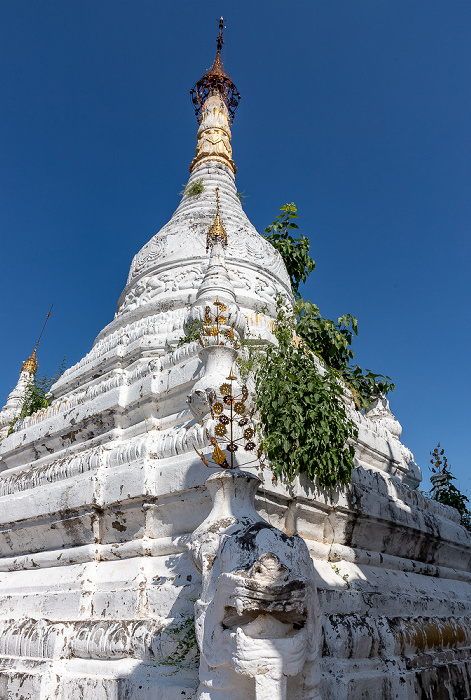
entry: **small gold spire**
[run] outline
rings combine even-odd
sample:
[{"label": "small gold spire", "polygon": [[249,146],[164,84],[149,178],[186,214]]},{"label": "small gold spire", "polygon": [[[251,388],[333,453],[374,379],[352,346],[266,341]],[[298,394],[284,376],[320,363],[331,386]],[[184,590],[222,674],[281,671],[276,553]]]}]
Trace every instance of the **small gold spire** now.
[{"label": "small gold spire", "polygon": [[237,379],[237,378],[234,374],[231,367],[229,376],[227,378],[228,380],[233,381]]},{"label": "small gold spire", "polygon": [[222,64],[221,55],[222,45],[225,43],[223,37],[224,22],[224,18],[222,16],[219,21],[219,31],[217,39],[217,51],[215,59],[211,68],[206,75],[219,75],[228,78],[228,77],[223,68]]},{"label": "small gold spire", "polygon": [[37,345],[36,345],[31,355],[27,360],[23,362],[21,370],[22,372],[25,371],[35,374],[38,367],[38,363],[36,357],[36,351]]},{"label": "small gold spire", "polygon": [[190,92],[195,109],[195,113],[199,123],[204,105],[207,99],[212,93],[217,92],[226,105],[228,111],[230,123],[233,121],[240,97],[236,87],[229,76],[224,70],[221,57],[222,45],[225,43],[223,38],[224,20],[222,16],[219,21],[219,31],[217,39],[217,52],[212,66],[195,85]]},{"label": "small gold spire", "polygon": [[224,248],[227,247],[227,234],[225,229],[221,221],[220,216],[220,206],[218,188],[216,188],[215,191],[216,195],[217,209],[215,218],[213,222],[208,231],[207,238],[207,244],[206,249],[208,250],[218,242],[222,244]]}]

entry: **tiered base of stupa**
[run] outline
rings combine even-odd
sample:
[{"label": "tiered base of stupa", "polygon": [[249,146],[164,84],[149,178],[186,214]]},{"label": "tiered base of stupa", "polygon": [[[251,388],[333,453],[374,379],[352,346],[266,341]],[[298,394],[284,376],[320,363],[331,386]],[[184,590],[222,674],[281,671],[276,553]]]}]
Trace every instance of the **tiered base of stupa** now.
[{"label": "tiered base of stupa", "polygon": [[[185,552],[188,537],[208,514],[211,503],[203,484],[209,473],[191,447],[205,445],[204,429],[192,420],[184,401],[201,370],[197,342],[161,356],[121,359],[119,367],[108,367],[109,357],[91,358],[87,381],[74,390],[72,371],[67,396],[30,420],[2,442],[3,472],[0,477],[2,531],[0,569],[0,698],[170,700],[192,696],[197,686],[196,647],[185,658],[177,648],[179,638],[192,644],[188,623],[201,583]],[[416,479],[399,460],[400,442],[377,423],[362,417],[358,463],[350,489],[330,495],[297,482],[290,489],[272,484],[271,474],[264,470],[265,486],[259,490],[256,505],[269,522],[290,534],[297,532],[305,539],[313,558],[323,622],[320,697],[341,700],[367,698],[465,698],[470,696],[471,636],[471,537],[458,523],[457,512],[429,500],[384,470],[395,471],[406,481]],[[153,336],[143,334],[141,342],[150,344]]]}]

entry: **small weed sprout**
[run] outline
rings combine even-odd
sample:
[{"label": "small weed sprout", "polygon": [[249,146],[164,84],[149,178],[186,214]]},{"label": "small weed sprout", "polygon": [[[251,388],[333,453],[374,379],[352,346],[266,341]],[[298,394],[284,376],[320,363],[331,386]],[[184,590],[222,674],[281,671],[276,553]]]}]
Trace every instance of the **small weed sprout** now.
[{"label": "small weed sprout", "polygon": [[192,197],[198,196],[204,192],[203,178],[201,178],[191,183],[187,184],[184,188],[179,194],[183,196]]},{"label": "small weed sprout", "polygon": [[347,590],[349,590],[353,587],[349,580],[349,575],[348,573],[342,574],[339,567],[334,564],[332,564],[332,568],[337,575],[341,577],[346,584]]},{"label": "small weed sprout", "polygon": [[194,615],[189,615],[184,617],[181,623],[176,625],[172,625],[166,628],[166,632],[178,640],[177,646],[173,654],[172,654],[165,659],[157,661],[158,665],[177,667],[175,670],[168,674],[162,675],[175,675],[181,668],[190,669],[197,668],[199,664],[199,650],[196,637]]},{"label": "small weed sprout", "polygon": [[371,596],[358,585],[353,585],[349,580],[349,573],[342,574],[340,568],[334,564],[330,564],[335,573],[345,582],[347,590],[352,590],[358,592],[362,597],[364,603],[366,607],[366,611],[363,615],[363,617],[368,617],[371,609],[373,606],[373,602]]},{"label": "small weed sprout", "polygon": [[431,454],[432,459],[429,461],[432,465],[431,470],[433,474],[430,479],[432,484],[432,489],[430,495],[431,498],[445,505],[455,508],[459,513],[461,517],[461,523],[467,530],[471,532],[471,512],[468,508],[469,498],[457,488],[452,482],[457,478],[453,476],[446,456],[439,442],[437,446]]}]

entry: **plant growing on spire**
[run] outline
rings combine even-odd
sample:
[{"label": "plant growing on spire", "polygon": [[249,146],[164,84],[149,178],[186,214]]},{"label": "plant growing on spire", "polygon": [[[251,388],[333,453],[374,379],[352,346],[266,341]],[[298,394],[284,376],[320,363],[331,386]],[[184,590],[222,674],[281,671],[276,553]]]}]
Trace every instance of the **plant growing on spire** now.
[{"label": "plant growing on spire", "polygon": [[198,196],[204,192],[203,178],[201,178],[191,183],[188,183],[184,188],[179,194],[183,196],[192,197]]}]

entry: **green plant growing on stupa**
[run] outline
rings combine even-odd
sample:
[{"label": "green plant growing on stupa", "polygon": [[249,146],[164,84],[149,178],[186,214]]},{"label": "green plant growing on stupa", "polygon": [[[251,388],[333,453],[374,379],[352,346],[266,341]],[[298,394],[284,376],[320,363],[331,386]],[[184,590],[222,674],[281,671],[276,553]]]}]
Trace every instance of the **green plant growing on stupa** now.
[{"label": "green plant growing on stupa", "polygon": [[32,379],[27,384],[20,409],[18,413],[11,422],[9,428],[9,435],[13,430],[13,428],[17,421],[29,416],[42,409],[46,408],[51,404],[53,397],[50,393],[51,388],[64,372],[66,365],[66,359],[64,355],[57,370],[53,375],[40,375],[34,374]]},{"label": "green plant growing on stupa", "polygon": [[194,197],[199,195],[203,193],[204,191],[203,179],[201,178],[191,183],[187,184],[184,188],[179,194],[183,196],[183,195],[189,197]]},{"label": "green plant growing on stupa", "polygon": [[308,238],[301,234],[299,238],[294,239],[290,234],[290,231],[299,229],[297,224],[292,220],[298,218],[297,209],[294,203],[284,205],[280,209],[281,213],[276,218],[265,230],[265,237],[278,251],[281,255],[285,263],[291,282],[292,291],[296,298],[300,298],[299,289],[299,284],[306,281],[308,276],[315,269],[315,262],[309,255],[310,244]]},{"label": "green plant growing on stupa", "polygon": [[[356,405],[359,410],[367,409],[372,399],[395,389],[390,378],[352,364],[354,353],[350,346],[357,331],[357,319],[349,313],[339,317],[337,322],[322,317],[316,305],[301,298],[298,286],[306,281],[316,264],[309,255],[309,239],[302,234],[295,238],[290,234],[299,227],[293,220],[298,217],[296,206],[292,203],[281,207],[281,213],[265,231],[267,239],[281,255],[288,271],[296,301],[293,309],[280,295],[276,300],[277,307],[273,330],[278,345],[259,345],[244,341],[225,338],[239,350],[239,368],[245,381],[251,375],[255,382],[256,409],[254,420],[263,451],[267,454],[275,477],[290,482],[300,472],[326,489],[349,483],[354,465],[354,442],[358,436],[356,424],[347,414],[345,399],[345,385],[351,390]],[[196,340],[203,342],[201,321],[188,326],[180,344]]]},{"label": "green plant growing on stupa", "polygon": [[433,458],[429,461],[432,465],[431,470],[433,474],[430,479],[432,484],[431,498],[445,505],[451,506],[459,512],[461,519],[461,524],[471,532],[471,513],[468,508],[469,499],[452,483],[457,478],[452,475],[447,458],[444,453],[444,449],[438,443],[436,448],[430,453]]},{"label": "green plant growing on stupa", "polygon": [[358,431],[354,422],[347,416],[343,389],[336,374],[327,367],[319,368],[314,355],[301,338],[295,336],[296,316],[287,312],[280,297],[277,303],[277,316],[273,331],[279,345],[268,345],[259,355],[255,373],[257,407],[264,437],[263,445],[275,475],[285,481],[291,482],[297,473],[305,474],[311,480],[317,480],[320,486],[327,488],[349,483],[354,463],[354,449],[352,443],[358,436]]},{"label": "green plant growing on stupa", "polygon": [[323,360],[330,370],[337,372],[339,377],[352,392],[357,409],[368,409],[372,399],[377,396],[394,390],[394,384],[388,376],[375,373],[368,369],[364,370],[352,362],[354,353],[351,347],[354,336],[358,334],[358,322],[356,317],[348,313],[338,318],[337,322],[322,317],[316,304],[301,298],[298,285],[307,281],[309,274],[314,270],[315,262],[309,255],[309,239],[301,234],[296,240],[288,232],[300,229],[293,220],[298,218],[297,209],[294,203],[281,206],[281,212],[269,227],[265,228],[266,238],[281,254],[291,280],[291,286],[296,299],[294,310],[296,320],[294,332],[303,339],[308,349]]},{"label": "green plant growing on stupa", "polygon": [[176,347],[180,347],[187,343],[199,340],[203,330],[204,322],[201,320],[194,319],[187,324],[185,330],[185,336],[181,337]]}]

